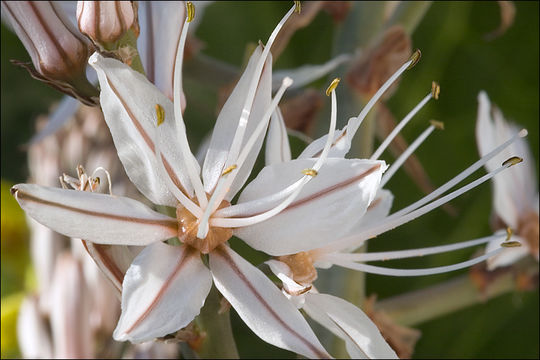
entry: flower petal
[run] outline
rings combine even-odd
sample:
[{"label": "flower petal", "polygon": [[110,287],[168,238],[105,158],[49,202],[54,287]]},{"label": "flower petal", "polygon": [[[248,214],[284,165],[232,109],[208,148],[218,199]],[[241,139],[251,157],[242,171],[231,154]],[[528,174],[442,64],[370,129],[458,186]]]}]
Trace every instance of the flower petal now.
[{"label": "flower petal", "polygon": [[127,272],[124,279],[122,297],[122,314],[113,335],[115,340],[122,341],[142,342],[174,332],[189,324],[199,312],[204,303],[212,284],[210,273],[201,260],[198,252],[184,246],[172,246],[159,242],[147,247],[139,254]]},{"label": "flower petal", "polygon": [[[235,234],[251,246],[272,255],[285,255],[322,247],[347,232],[366,211],[377,191],[381,176],[386,167],[383,161],[336,159],[328,159],[315,178],[306,185],[293,203],[276,216],[257,224],[235,229]],[[275,205],[276,201],[267,201],[261,198],[285,188],[296,181],[302,174],[302,170],[313,167],[315,159],[302,159],[265,167],[253,182],[248,185],[239,198],[238,204],[250,202],[252,209],[247,209],[241,216],[250,216]]]},{"label": "flower petal", "polygon": [[383,189],[379,189],[374,199],[370,204],[366,212],[352,228],[349,232],[349,234],[353,234],[362,230],[366,228],[366,226],[371,225],[377,222],[382,221],[389,213],[392,206],[393,201],[394,197],[390,191]]},{"label": "flower petal", "polygon": [[64,235],[83,239],[102,244],[125,245],[145,245],[177,236],[177,225],[176,220],[156,212],[139,202],[128,198],[80,191],[53,188],[30,184],[19,184],[12,187],[11,191],[27,214],[42,224]]},{"label": "flower petal", "polygon": [[[148,78],[163,93],[172,101],[173,99],[173,78],[176,54],[185,17],[185,4],[181,1],[156,2],[152,1],[141,1],[139,4],[139,21],[141,32],[137,40],[138,44],[138,50]],[[184,97],[181,105],[183,110],[185,107],[185,98]]]},{"label": "flower petal", "polygon": [[113,285],[120,295],[122,291],[122,285],[123,279],[127,270],[136,256],[138,252],[130,250],[129,246],[121,245],[114,245],[96,244],[82,239],[82,244],[95,263]]},{"label": "flower petal", "polygon": [[328,355],[303,317],[295,307],[263,273],[226,246],[221,246],[211,253],[209,258],[210,266],[215,285],[218,289],[231,304],[245,323],[262,339],[271,344],[297,353],[310,358],[328,358]]},{"label": "flower petal", "polygon": [[[525,162],[511,171],[503,173],[493,179],[494,186],[493,201],[496,212],[508,226],[515,228],[518,226],[518,217],[528,210],[534,208],[536,196],[538,192],[534,166],[534,158],[531,154],[528,144],[524,138],[519,138],[510,146],[486,164],[487,171],[493,171],[501,165],[501,163],[512,156],[521,156]],[[484,155],[517,133],[520,129],[513,124],[507,123],[498,109],[492,106],[485,92],[480,92],[478,98],[479,104],[476,128],[476,137],[480,155]]]},{"label": "flower petal", "polygon": [[[159,146],[168,175],[176,186],[187,195],[192,195],[193,191],[186,168],[183,155],[175,144],[178,143],[173,103],[142,75],[119,61],[109,58],[105,58],[96,53],[90,57],[89,63],[97,70],[101,89],[100,100],[105,119],[110,129],[119,156],[130,179],[144,195],[156,204],[172,206],[176,206],[177,200],[168,190],[165,180],[161,178],[155,156],[155,145]],[[160,127],[167,127],[166,131],[160,131],[160,137],[157,136],[157,124],[156,105],[160,105],[164,112],[165,118]],[[191,153],[187,156],[193,157]]]},{"label": "flower petal", "polygon": [[291,152],[287,132],[282,113],[278,107],[272,115],[269,127],[266,141],[265,162],[267,166],[270,165],[291,160]]},{"label": "flower petal", "polygon": [[[204,163],[202,172],[206,191],[211,193],[220,177],[223,171],[227,158],[242,112],[246,96],[253,78],[256,67],[262,53],[260,45],[253,53],[245,70],[233,91],[224,105],[216,121],[209,148]],[[272,57],[268,56],[260,78],[248,121],[242,144],[246,143],[271,103],[271,89]],[[262,132],[245,161],[230,188],[225,199],[230,200],[242,186],[251,172],[253,166],[262,145],[264,134]]]},{"label": "flower petal", "polygon": [[[353,117],[348,120],[348,124],[343,129],[334,131],[334,140],[328,156],[331,157],[344,158],[350,149],[353,137],[354,137],[355,133],[354,131],[349,131],[350,128],[355,129],[359,126],[358,118]],[[304,159],[319,156],[323,149],[327,141],[328,135],[323,135],[323,136],[311,142],[302,152],[298,157],[298,159]]]},{"label": "flower petal", "polygon": [[[386,359],[391,358],[398,359],[397,355],[384,339],[377,327],[364,312],[352,304],[340,298],[326,294],[319,294],[311,292],[305,295],[305,301],[304,309],[309,316],[346,341],[349,354],[353,358],[359,355],[362,357],[371,359],[376,358]],[[353,354],[349,353],[352,351],[356,352]]]},{"label": "flower petal", "polygon": [[[526,240],[514,235],[511,240],[519,241],[522,245],[520,247],[508,248],[501,252],[491,257],[486,260],[487,264],[487,268],[491,271],[499,267],[502,267],[510,265],[516,262],[529,254],[530,249]],[[500,248],[502,241],[499,239],[488,242],[484,253],[488,253],[495,250]],[[501,232],[502,235],[505,232]]]},{"label": "flower petal", "polygon": [[47,321],[40,311],[37,298],[28,296],[24,299],[20,306],[17,322],[17,335],[18,345],[22,356],[27,359],[48,358],[52,358],[53,354],[51,341],[49,333]]}]

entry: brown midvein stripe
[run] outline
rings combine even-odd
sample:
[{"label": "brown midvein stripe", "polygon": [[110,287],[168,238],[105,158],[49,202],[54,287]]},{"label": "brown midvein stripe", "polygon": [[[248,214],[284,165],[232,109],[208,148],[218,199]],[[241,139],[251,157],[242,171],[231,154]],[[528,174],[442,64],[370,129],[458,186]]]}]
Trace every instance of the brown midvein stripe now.
[{"label": "brown midvein stripe", "polygon": [[327,358],[329,354],[322,353],[308,340],[298,333],[293,329],[282,319],[279,316],[263,297],[254,287],[251,283],[239,269],[234,261],[231,257],[227,252],[227,249],[223,246],[219,246],[213,253],[220,256],[229,264],[231,268],[235,273],[242,281],[270,314],[274,318],[288,331],[294,336],[296,337],[316,354],[322,358]]},{"label": "brown midvein stripe", "polygon": [[[151,151],[155,153],[155,145],[150,137],[146,132],[140,123],[136,118],[127,104],[118,91],[114,86],[108,77],[106,75],[107,82],[111,89],[122,104],[133,124],[142,137]],[[169,163],[165,157],[161,154],[162,159],[166,170],[171,179],[176,186],[188,197],[188,193],[181,184],[180,180],[176,176]]]},{"label": "brown midvein stripe", "polygon": [[[354,183],[366,177],[371,174],[375,171],[380,168],[380,163],[372,167],[363,173],[327,188],[317,193],[312,194],[312,195],[292,203],[292,204],[285,208],[281,213],[295,208],[299,206],[303,205],[307,202],[311,201],[324,196],[334,191],[338,190]],[[240,217],[254,216],[263,213],[263,211],[257,213],[251,214],[244,214]]]},{"label": "brown midvein stripe", "polygon": [[18,188],[15,192],[16,197],[26,201],[30,201],[71,211],[82,214],[109,219],[132,222],[135,223],[153,225],[167,227],[172,231],[177,232],[177,223],[174,218],[158,220],[160,219],[150,219],[138,218],[114,214],[100,212],[78,208],[54,202],[42,199],[29,194],[25,193]]},{"label": "brown midvein stripe", "polygon": [[373,359],[367,355],[365,351],[361,348],[357,341],[341,326],[333,319],[329,316],[327,315],[330,320],[349,338],[358,348],[363,354],[366,358],[367,359]]},{"label": "brown midvein stripe", "polygon": [[179,272],[192,257],[193,257],[194,253],[190,248],[184,246],[184,251],[179,259],[177,264],[173,271],[165,281],[155,298],[144,312],[125,332],[125,334],[128,334],[144,320],[156,306],[161,299],[165,292],[169,287],[173,279],[177,276]]},{"label": "brown midvein stripe", "polygon": [[112,281],[114,286],[121,292],[124,275],[124,273],[120,270],[116,264],[109,256],[106,252],[106,248],[111,245],[105,245],[97,244],[81,239],[82,244],[90,255],[96,262],[100,262],[110,273],[116,281]]}]

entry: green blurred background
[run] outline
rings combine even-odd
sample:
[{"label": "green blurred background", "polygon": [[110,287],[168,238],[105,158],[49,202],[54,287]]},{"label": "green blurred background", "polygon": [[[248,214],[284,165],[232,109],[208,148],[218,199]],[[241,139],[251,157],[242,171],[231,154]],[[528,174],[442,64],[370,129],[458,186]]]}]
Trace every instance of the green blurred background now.
[{"label": "green blurred background", "polygon": [[[530,130],[528,138],[538,170],[539,78],[539,23],[538,2],[515,2],[516,15],[514,24],[505,34],[491,41],[485,41],[485,35],[499,26],[499,8],[496,2],[434,2],[413,34],[413,47],[422,49],[422,59],[416,67],[404,75],[397,91],[388,102],[389,107],[399,120],[428,92],[432,79],[441,84],[441,99],[430,103],[402,133],[410,143],[426,126],[426,121],[433,118],[445,122],[446,130],[434,134],[416,153],[435,185],[442,184],[478,158],[474,134],[478,92],[483,89],[501,109],[506,117]],[[9,185],[27,180],[26,153],[20,148],[32,135],[36,116],[47,112],[52,103],[62,97],[9,63],[9,59],[28,60],[28,56],[16,37],[2,26],[1,40],[1,137],[2,217],[2,356],[15,356],[11,349],[14,338],[8,331],[13,328],[16,309],[27,271],[27,234],[22,213],[8,192]],[[413,355],[417,358],[501,358],[512,357],[539,358],[538,289],[531,291],[510,293],[476,306],[415,326],[423,332]],[[440,209],[369,242],[369,249],[375,251],[431,246],[476,238],[490,234],[491,186],[486,184],[451,202],[459,213],[455,218]],[[208,7],[196,34],[204,43],[203,53],[240,67],[248,43],[266,39],[291,2],[263,2],[251,3],[217,2]],[[326,62],[330,57],[334,26],[329,14],[321,12],[309,26],[298,31],[275,65],[275,69]],[[184,88],[188,102],[186,120],[191,142],[196,146],[215,120],[216,92],[202,85],[187,79]],[[428,286],[468,272],[464,270],[448,274],[414,278],[401,278],[367,275],[367,294],[377,293],[379,299]],[[288,354],[264,343],[253,335],[234,314],[233,319],[241,357],[280,357]],[[400,170],[387,186],[395,194],[394,211],[422,197],[422,193],[409,177]],[[387,266],[409,268],[438,266],[465,260],[475,251],[469,250],[414,260],[397,261]],[[390,162],[394,159],[385,154],[383,158]],[[317,82],[321,90],[327,82]]]}]

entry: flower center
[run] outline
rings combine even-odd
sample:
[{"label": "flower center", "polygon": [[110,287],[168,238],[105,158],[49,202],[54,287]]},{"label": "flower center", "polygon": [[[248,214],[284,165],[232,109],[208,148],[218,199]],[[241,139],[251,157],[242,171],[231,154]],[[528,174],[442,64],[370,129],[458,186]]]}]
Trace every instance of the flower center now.
[{"label": "flower center", "polygon": [[531,211],[526,213],[519,220],[518,229],[518,233],[522,238],[526,240],[530,248],[531,253],[536,257],[538,257],[539,247],[539,216],[535,211]]},{"label": "flower center", "polygon": [[291,270],[293,274],[293,280],[304,286],[311,285],[313,281],[317,280],[317,271],[313,265],[313,261],[309,252],[301,252],[296,254],[290,255],[280,256],[276,259],[288,265]]},{"label": "flower center", "polygon": [[[203,239],[198,238],[197,235],[199,223],[199,219],[180,204],[176,207],[176,213],[178,224],[178,239],[182,242],[195,248],[204,254],[207,254],[232,237],[232,228],[210,227],[207,236]],[[230,202],[223,200],[217,209],[219,209],[230,206]],[[192,199],[193,201],[197,203],[196,199]]]}]

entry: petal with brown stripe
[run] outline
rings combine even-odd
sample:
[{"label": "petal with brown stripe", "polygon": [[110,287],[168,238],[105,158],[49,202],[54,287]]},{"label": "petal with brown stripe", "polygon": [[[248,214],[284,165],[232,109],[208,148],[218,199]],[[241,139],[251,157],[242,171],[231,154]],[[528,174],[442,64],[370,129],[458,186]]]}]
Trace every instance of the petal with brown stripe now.
[{"label": "petal with brown stripe", "polygon": [[[96,69],[101,87],[100,99],[103,112],[115,144],[119,156],[130,179],[144,195],[154,203],[162,205],[175,206],[178,202],[168,188],[166,180],[162,178],[155,156],[155,147],[157,144],[164,159],[164,163],[167,174],[175,185],[187,195],[191,195],[193,191],[184,159],[184,155],[180,150],[177,125],[175,120],[173,103],[142,75],[119,61],[109,58],[105,58],[96,53],[90,58],[89,63]],[[166,126],[167,130],[157,134],[157,120],[156,104],[162,107],[165,117],[161,127]],[[186,154],[194,164],[196,160],[192,154]]]},{"label": "petal with brown stripe", "polygon": [[199,253],[184,246],[172,246],[162,243],[156,243],[147,247],[137,256],[124,277],[122,297],[122,314],[113,335],[116,340],[121,341],[142,342],[174,332],[188,325],[200,311],[212,284],[212,279],[209,271],[201,261]]},{"label": "petal with brown stripe", "polygon": [[330,357],[318,340],[306,321],[297,309],[263,273],[229,248],[224,245],[210,253],[209,262],[215,285],[237,312],[244,322],[262,339],[271,344],[297,353],[310,358],[326,358]]},{"label": "petal with brown stripe", "polygon": [[[316,176],[302,190],[295,201],[276,216],[257,224],[235,229],[235,234],[251,246],[272,255],[285,255],[309,250],[323,246],[343,235],[364,215],[369,205],[376,195],[381,176],[386,167],[383,161],[332,158],[327,160]],[[269,201],[265,197],[273,194],[293,183],[302,176],[302,170],[312,168],[315,159],[301,159],[265,167],[240,195],[237,208],[249,202],[250,206],[246,206],[243,213],[235,216],[245,217],[254,215],[276,205],[276,201]]]},{"label": "petal with brown stripe", "polygon": [[11,192],[28,215],[37,221],[53,230],[70,237],[80,238],[100,244],[125,245],[146,245],[177,236],[177,220],[156,212],[139,202],[125,197],[47,187],[31,184],[19,184],[12,187]]}]

